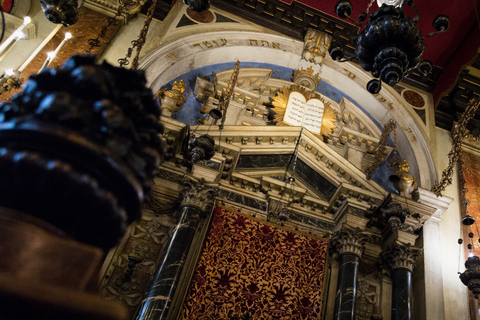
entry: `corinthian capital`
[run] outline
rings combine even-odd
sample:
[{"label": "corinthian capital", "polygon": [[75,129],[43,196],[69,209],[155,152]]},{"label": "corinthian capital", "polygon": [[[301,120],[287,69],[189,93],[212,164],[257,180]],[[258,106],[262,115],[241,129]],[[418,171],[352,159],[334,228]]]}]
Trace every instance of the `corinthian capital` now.
[{"label": "corinthian capital", "polygon": [[361,256],[364,249],[363,245],[369,237],[369,235],[359,229],[355,229],[343,227],[343,228],[333,234],[331,240],[331,248],[334,252],[338,254],[347,253],[352,253]]},{"label": "corinthian capital", "polygon": [[421,251],[421,249],[408,245],[404,245],[395,243],[387,250],[382,253],[382,261],[393,270],[395,269],[402,268],[407,269],[411,271],[414,269],[416,260]]},{"label": "corinthian capital", "polygon": [[192,206],[196,207],[205,213],[209,212],[213,204],[215,197],[218,192],[218,187],[205,184],[205,180],[201,179],[201,180],[197,182],[186,178],[183,182],[183,189],[180,195],[181,206]]}]

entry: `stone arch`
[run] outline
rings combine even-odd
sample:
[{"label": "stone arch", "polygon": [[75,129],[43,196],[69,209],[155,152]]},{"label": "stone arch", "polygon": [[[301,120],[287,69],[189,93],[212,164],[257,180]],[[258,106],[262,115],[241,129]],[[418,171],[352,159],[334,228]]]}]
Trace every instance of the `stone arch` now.
[{"label": "stone arch", "polygon": [[[294,69],[299,67],[303,46],[303,42],[282,36],[268,33],[249,31],[220,31],[189,35],[171,40],[152,50],[142,60],[139,68],[145,70],[150,86],[153,91],[159,90],[165,84],[188,71],[211,65],[238,60],[243,61],[273,64]],[[354,64],[348,63],[341,64],[333,61],[328,56],[322,65],[320,76],[330,85],[349,95],[359,108],[375,121],[380,129],[390,118],[396,120],[398,125],[397,133],[398,149],[402,157],[410,163],[411,172],[417,179],[420,187],[430,190],[437,179],[436,167],[433,156],[430,150],[430,144],[425,126],[412,109],[406,105],[402,97],[395,90],[384,85],[380,95],[383,99],[374,96],[367,92],[365,88],[366,83],[371,79],[370,75]],[[406,132],[403,128],[407,128],[412,131]]]}]

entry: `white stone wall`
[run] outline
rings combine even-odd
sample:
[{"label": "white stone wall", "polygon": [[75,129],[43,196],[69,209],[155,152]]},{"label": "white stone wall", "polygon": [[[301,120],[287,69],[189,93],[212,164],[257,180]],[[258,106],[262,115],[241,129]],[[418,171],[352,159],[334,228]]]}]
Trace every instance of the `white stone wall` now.
[{"label": "white stone wall", "polygon": [[[469,319],[467,288],[461,282],[458,275],[460,265],[460,272],[464,272],[464,267],[463,263],[466,258],[463,254],[463,249],[460,253],[460,261],[458,260],[460,247],[457,242],[461,231],[460,227],[461,223],[460,219],[461,215],[460,210],[457,170],[455,169],[453,176],[453,182],[442,194],[455,200],[450,205],[448,209],[441,217],[442,221],[439,227],[439,237],[431,241],[440,241],[440,245],[441,249],[439,253],[441,257],[443,277],[444,296],[445,320],[452,320]],[[448,164],[448,159],[447,155],[451,148],[451,142],[450,133],[442,129],[437,128],[437,156],[438,172],[439,178],[441,178],[442,171]],[[430,292],[426,292],[427,300]],[[436,317],[430,319],[444,319]],[[438,310],[439,314],[442,311]]]},{"label": "white stone wall", "polygon": [[[137,40],[141,30],[143,27],[146,20],[146,15],[140,15],[130,21],[118,31],[115,37],[108,46],[100,60],[104,60],[115,66],[119,65],[117,60],[125,57],[128,49],[131,45],[131,41]],[[144,53],[145,47],[147,47],[156,31],[160,28],[162,22],[153,19],[150,25],[145,45],[142,51],[142,56]],[[135,56],[137,50],[134,50],[130,59],[130,63]]]},{"label": "white stone wall", "polygon": [[[0,62],[0,74],[2,74],[4,70],[9,69],[16,70],[36,49],[51,33],[57,26],[46,19],[42,9],[31,16],[32,22],[35,26],[36,35],[30,39],[26,40],[18,40],[8,52],[8,53]],[[4,41],[10,34],[5,33]]]}]

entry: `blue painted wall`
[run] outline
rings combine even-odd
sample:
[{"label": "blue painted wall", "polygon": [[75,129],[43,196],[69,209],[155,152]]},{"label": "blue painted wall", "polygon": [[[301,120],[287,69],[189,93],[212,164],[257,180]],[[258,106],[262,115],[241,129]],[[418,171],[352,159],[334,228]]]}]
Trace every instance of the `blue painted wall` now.
[{"label": "blue painted wall", "polygon": [[[205,117],[199,111],[202,103],[196,99],[194,95],[195,84],[197,77],[208,76],[213,80],[213,74],[219,72],[235,68],[235,62],[230,63],[223,63],[211,65],[192,70],[170,81],[164,87],[170,90],[174,82],[182,79],[186,84],[185,97],[186,95],[186,101],[183,108],[179,111],[172,114],[172,118],[180,121],[186,124],[198,124],[199,117]],[[353,103],[365,113],[369,116],[372,121],[381,129],[383,129],[378,122],[359,105],[354,99],[338,89],[326,83],[322,79],[316,91],[339,103],[343,97],[344,97]],[[272,78],[292,81],[294,70],[289,68],[272,64],[248,62],[240,62],[240,68],[262,68],[273,69]],[[372,179],[385,188],[390,192],[395,193],[394,189],[392,184],[388,182],[388,166],[385,164],[377,169]],[[393,143],[389,138],[389,143],[393,148]]]}]

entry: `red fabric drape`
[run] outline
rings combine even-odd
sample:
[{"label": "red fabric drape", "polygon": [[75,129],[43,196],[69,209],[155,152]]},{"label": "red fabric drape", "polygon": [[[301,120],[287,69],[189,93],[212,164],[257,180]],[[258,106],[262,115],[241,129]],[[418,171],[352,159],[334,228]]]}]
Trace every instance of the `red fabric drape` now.
[{"label": "red fabric drape", "polygon": [[210,320],[240,318],[248,312],[254,319],[297,319],[308,320],[318,319],[322,302],[322,292],[328,243],[326,239],[318,240],[277,228],[229,211],[218,206],[215,211],[211,227],[205,245],[186,298],[181,315],[181,319],[212,319]]}]

